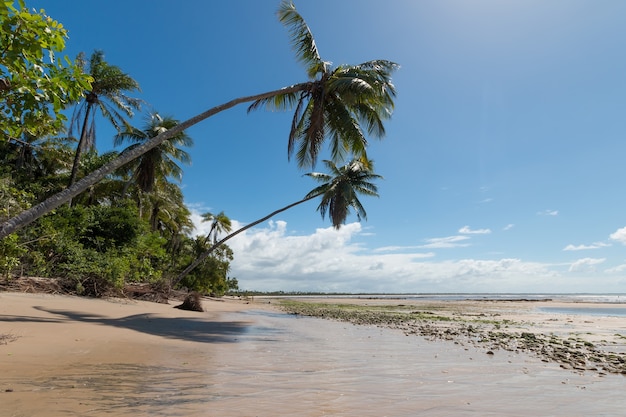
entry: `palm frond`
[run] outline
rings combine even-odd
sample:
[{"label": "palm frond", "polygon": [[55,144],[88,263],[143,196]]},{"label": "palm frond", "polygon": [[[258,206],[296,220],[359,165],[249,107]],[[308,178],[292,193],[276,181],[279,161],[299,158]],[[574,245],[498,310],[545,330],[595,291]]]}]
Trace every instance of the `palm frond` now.
[{"label": "palm frond", "polygon": [[323,218],[328,214],[335,228],[339,228],[345,221],[350,212],[350,208],[354,209],[356,215],[359,220],[367,218],[367,213],[358,198],[359,194],[370,196],[378,196],[377,187],[371,181],[382,177],[373,172],[373,162],[361,156],[338,168],[332,160],[323,160],[329,174],[316,172],[305,174],[322,184],[310,191],[305,198],[313,198],[321,195],[321,200],[317,208]]},{"label": "palm frond", "polygon": [[359,125],[358,121],[350,110],[339,97],[332,100],[328,100],[327,107],[329,130],[332,132],[330,145],[332,161],[340,161],[344,159],[346,154],[349,152],[358,157],[365,155],[368,142]]},{"label": "palm frond", "polygon": [[118,131],[123,131],[127,124],[127,123],[124,117],[115,107],[104,101],[98,101],[98,107],[102,116]]},{"label": "palm frond", "polygon": [[[134,172],[133,176],[139,188],[145,192],[152,192],[156,183],[165,179],[170,178],[178,182],[182,181],[183,169],[176,163],[191,164],[191,155],[178,146],[193,146],[193,140],[183,131],[145,153],[132,163],[134,167]],[[142,143],[178,125],[178,121],[170,116],[162,116],[155,112],[147,115],[144,127],[140,129],[128,125],[125,130],[117,134],[114,139],[116,146],[126,142],[133,143],[122,152],[127,152]]]},{"label": "palm frond", "polygon": [[264,107],[268,110],[290,110],[297,103],[301,100],[301,91],[279,94],[262,99],[254,101],[248,108],[248,112]]},{"label": "palm frond", "polygon": [[326,72],[330,64],[321,60],[316,44],[308,26],[302,17],[297,11],[294,4],[288,0],[284,0],[281,4],[277,13],[280,22],[289,29],[290,36],[292,45],[296,53],[297,59],[306,66],[308,75],[313,80],[318,74]]}]

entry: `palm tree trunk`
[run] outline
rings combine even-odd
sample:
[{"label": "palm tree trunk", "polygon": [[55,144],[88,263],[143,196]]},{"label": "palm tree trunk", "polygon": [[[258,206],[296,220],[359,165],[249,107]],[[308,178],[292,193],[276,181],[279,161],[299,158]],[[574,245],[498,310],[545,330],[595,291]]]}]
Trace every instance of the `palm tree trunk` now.
[{"label": "palm tree trunk", "polygon": [[35,220],[67,202],[117,169],[190,127],[216,114],[242,103],[260,100],[281,94],[292,93],[305,90],[311,85],[307,82],[256,95],[238,98],[210,109],[185,121],[153,138],[128,152],[124,153],[73,184],[64,190],[10,219],[0,225],[0,239],[27,225]]},{"label": "palm tree trunk", "polygon": [[176,286],[181,280],[200,264],[216,249],[225,242],[238,234],[259,224],[286,210],[310,200],[322,194],[316,194],[286,206],[271,213],[262,218],[251,223],[230,234],[214,244],[204,252],[178,275],[171,283],[172,288]]},{"label": "palm tree trunk", "polygon": [[[68,187],[75,183],[78,172],[79,167],[83,149],[85,145],[87,133],[87,127],[90,113],[92,108],[92,104],[88,102],[84,118],[79,141],[77,145],[70,176],[68,183]],[[69,206],[72,207],[72,199],[70,198],[68,202]]]}]

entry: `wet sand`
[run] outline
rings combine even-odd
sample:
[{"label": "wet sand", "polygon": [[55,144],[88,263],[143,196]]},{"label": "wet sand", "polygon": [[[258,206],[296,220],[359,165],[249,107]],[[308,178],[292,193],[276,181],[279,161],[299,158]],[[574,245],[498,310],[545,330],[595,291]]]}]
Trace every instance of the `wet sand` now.
[{"label": "wet sand", "polygon": [[[621,374],[600,376],[593,372],[572,372],[530,354],[501,351],[486,355],[484,350],[447,341],[432,341],[397,330],[289,315],[270,308],[267,301],[249,304],[238,301],[203,301],[207,312],[197,313],[174,309],[172,305],[116,300],[99,300],[37,294],[0,293],[0,335],[11,335],[17,339],[0,345],[0,416],[418,416],[622,416],[626,405],[623,393],[626,380]],[[494,309],[545,330],[584,333],[599,338],[626,331],[626,319],[541,313],[525,305],[495,303],[478,307],[490,311]]]}]

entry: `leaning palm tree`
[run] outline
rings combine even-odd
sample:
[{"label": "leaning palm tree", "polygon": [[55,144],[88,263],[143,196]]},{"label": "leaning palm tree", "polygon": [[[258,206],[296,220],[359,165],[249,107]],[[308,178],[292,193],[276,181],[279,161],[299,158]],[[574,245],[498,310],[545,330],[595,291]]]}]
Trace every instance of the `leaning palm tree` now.
[{"label": "leaning palm tree", "polygon": [[[189,165],[192,157],[180,146],[189,147],[193,146],[193,140],[184,132],[180,132],[146,152],[136,159],[132,161],[131,166],[133,174],[132,179],[143,193],[151,193],[158,178],[171,178],[179,182],[182,180],[183,171],[177,162]],[[114,145],[118,146],[125,142],[133,143],[121,153],[131,152],[135,148],[157,136],[177,126],[179,122],[170,116],[162,117],[156,112],[149,115],[143,130],[128,125],[125,130],[118,133],[114,138]]]},{"label": "leaning palm tree", "polygon": [[[75,155],[69,182],[70,187],[76,180],[81,157],[83,153],[94,148],[96,136],[95,131],[95,115],[97,110],[120,132],[127,124],[125,116],[133,117],[133,110],[139,109],[142,100],[126,96],[125,91],[139,91],[139,84],[131,77],[122,71],[119,67],[108,64],[104,59],[103,51],[95,50],[90,57],[87,72],[93,79],[90,91],[85,92],[85,99],[76,108],[72,120],[72,126],[81,123],[81,132]],[[82,53],[77,60],[82,61]]]},{"label": "leaning palm tree", "polygon": [[202,222],[211,222],[211,226],[208,234],[205,239],[205,244],[211,241],[211,237],[213,237],[213,242],[215,245],[219,233],[230,232],[232,229],[231,219],[222,212],[215,214],[209,212],[202,214]]},{"label": "leaning palm tree", "polygon": [[[105,178],[101,181],[88,188],[88,190],[78,196],[74,200],[74,204],[79,204],[89,206],[104,204],[111,204],[117,198],[121,197],[124,186],[124,180],[115,172]],[[118,152],[111,151],[100,154],[94,149],[84,154],[82,163],[84,171],[90,172],[105,164],[109,161],[117,157]]]},{"label": "leaning palm tree", "polygon": [[297,55],[297,59],[305,65],[310,81],[297,90],[258,99],[249,107],[249,111],[263,106],[281,109],[296,107],[291,126],[288,143],[288,155],[291,157],[295,151],[299,167],[314,167],[322,144],[328,137],[333,162],[344,160],[349,152],[358,157],[366,157],[367,140],[363,128],[373,137],[382,138],[385,134],[383,121],[390,117],[394,106],[395,88],[390,80],[391,74],[398,66],[392,62],[384,60],[375,60],[356,65],[343,65],[333,68],[329,62],[322,60],[309,27],[291,2],[284,1],[279,8],[278,15],[280,21],[289,28],[293,46]]},{"label": "leaning palm tree", "polygon": [[212,108],[181,123],[173,128],[158,135],[77,182],[63,191],[12,218],[0,225],[0,239],[26,225],[68,201],[110,173],[192,126],[218,113],[243,103],[252,103],[252,109],[264,106],[286,108],[296,105],[296,110],[289,136],[288,149],[295,150],[301,166],[314,163],[324,140],[329,137],[331,144],[331,157],[337,162],[342,154],[353,151],[355,155],[365,157],[365,147],[367,143],[361,123],[369,134],[381,137],[384,133],[383,122],[392,113],[395,88],[391,82],[391,74],[399,66],[391,61],[377,60],[354,66],[341,66],[332,70],[329,64],[320,59],[311,32],[290,1],[284,0],[280,7],[278,15],[282,22],[289,28],[298,59],[307,64],[309,81],[260,94],[238,98]]},{"label": "leaning palm tree", "polygon": [[322,199],[317,209],[324,219],[327,212],[334,228],[339,229],[344,224],[350,212],[350,207],[355,210],[358,220],[367,218],[366,212],[358,198],[358,194],[378,197],[377,188],[371,181],[382,177],[374,173],[372,160],[356,159],[338,168],[333,161],[325,160],[324,162],[331,174],[313,172],[305,175],[323,183],[311,191],[302,199],[275,211],[239,229],[216,242],[203,253],[172,281],[171,286],[174,287],[188,274],[199,265],[217,248],[233,237],[269,219],[274,216],[291,208],[320,196]]}]

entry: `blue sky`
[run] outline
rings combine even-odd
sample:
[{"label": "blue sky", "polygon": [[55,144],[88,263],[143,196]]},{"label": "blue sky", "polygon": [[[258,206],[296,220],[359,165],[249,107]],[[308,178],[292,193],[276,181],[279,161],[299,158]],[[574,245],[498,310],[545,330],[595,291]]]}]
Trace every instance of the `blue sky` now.
[{"label": "blue sky", "polygon": [[[354,216],[337,232],[317,214],[315,202],[306,203],[230,241],[236,257],[231,270],[243,289],[399,292],[626,292],[626,205],[624,156],[626,152],[626,29],[623,24],[626,1],[524,1],[300,0],[295,3],[314,33],[322,58],[337,65],[386,58],[402,65],[393,80],[399,93],[384,141],[372,140],[369,154],[382,176],[379,199],[363,198],[369,221],[358,223]],[[260,93],[306,80],[306,74],[292,54],[287,31],[275,18],[279,0],[204,1],[138,0],[85,1],[81,0],[29,0],[28,7],[43,8],[69,30],[68,55],[104,49],[107,60],[133,76],[143,88],[140,96],[160,112],[183,120],[236,97]],[[239,226],[303,197],[314,185],[286,156],[290,113],[258,111],[248,115],[243,105],[220,114],[187,131],[195,140],[192,166],[186,168],[182,185],[187,203],[196,213],[225,211]],[[97,131],[99,149],[110,149],[113,132],[101,121]]]}]

